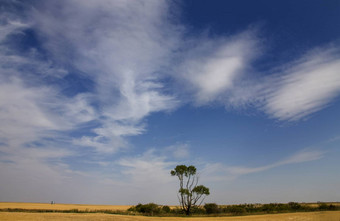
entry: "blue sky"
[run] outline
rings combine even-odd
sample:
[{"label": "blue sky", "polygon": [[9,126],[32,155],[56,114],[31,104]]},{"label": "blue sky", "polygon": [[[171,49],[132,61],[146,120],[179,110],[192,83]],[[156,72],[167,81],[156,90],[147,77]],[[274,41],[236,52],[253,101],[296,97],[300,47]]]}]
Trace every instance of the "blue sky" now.
[{"label": "blue sky", "polygon": [[98,0],[24,1],[5,0],[0,2],[0,201],[50,202],[108,204],[131,204],[153,202],[161,204],[177,204],[178,181],[169,174],[177,164],[193,164],[198,168],[201,183],[211,188],[211,194],[205,201],[222,204],[249,203],[328,201],[339,201],[340,117],[340,1],[334,1],[197,1],[168,1],[152,0],[144,1]]}]

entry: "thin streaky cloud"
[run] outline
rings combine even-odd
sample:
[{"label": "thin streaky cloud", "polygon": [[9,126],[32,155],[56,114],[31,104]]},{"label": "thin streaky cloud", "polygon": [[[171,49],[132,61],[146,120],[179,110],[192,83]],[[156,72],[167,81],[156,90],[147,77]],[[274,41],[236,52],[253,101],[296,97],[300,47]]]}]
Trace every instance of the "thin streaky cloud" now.
[{"label": "thin streaky cloud", "polygon": [[[78,70],[80,75],[91,80],[94,84],[94,90],[86,101],[86,105],[95,100],[96,105],[88,105],[90,112],[96,114],[93,120],[97,120],[99,126],[91,129],[92,135],[85,135],[81,137],[72,139],[75,145],[95,148],[99,152],[115,152],[119,149],[126,147],[127,143],[124,137],[143,133],[145,125],[141,124],[142,120],[153,112],[164,111],[170,111],[176,108],[179,102],[170,94],[162,93],[163,86],[160,82],[162,77],[156,74],[169,60],[171,51],[176,47],[178,34],[166,15],[169,5],[162,1],[150,1],[142,3],[113,1],[98,1],[94,3],[90,1],[83,1],[81,5],[76,1],[61,1],[59,2],[42,4],[30,11],[31,15],[33,26],[44,39],[43,45],[50,53],[54,61],[63,66],[70,66]],[[72,59],[65,59],[65,53],[72,51],[69,55]]]},{"label": "thin streaky cloud", "polygon": [[232,180],[240,176],[249,174],[262,172],[282,166],[286,165],[302,163],[312,161],[318,160],[324,157],[325,152],[316,150],[315,151],[307,150],[303,150],[285,159],[283,159],[274,163],[262,166],[256,167],[231,166],[227,166],[220,163],[207,164],[203,170],[203,173],[207,176],[209,180],[222,181],[228,180]]},{"label": "thin streaky cloud", "polygon": [[274,118],[281,120],[295,121],[308,116],[328,106],[334,98],[340,95],[340,62],[338,50],[337,48],[322,48],[308,53],[296,62],[291,65],[287,64],[285,70],[271,78],[266,84],[264,99],[265,99],[264,111]]},{"label": "thin streaky cloud", "polygon": [[245,167],[231,167],[227,169],[231,174],[236,175],[243,175],[247,174],[260,172],[264,171],[281,166],[286,165],[300,163],[317,160],[322,158],[324,156],[324,152],[320,151],[303,151],[293,155],[286,159],[284,159],[275,163],[264,166],[251,168]]}]

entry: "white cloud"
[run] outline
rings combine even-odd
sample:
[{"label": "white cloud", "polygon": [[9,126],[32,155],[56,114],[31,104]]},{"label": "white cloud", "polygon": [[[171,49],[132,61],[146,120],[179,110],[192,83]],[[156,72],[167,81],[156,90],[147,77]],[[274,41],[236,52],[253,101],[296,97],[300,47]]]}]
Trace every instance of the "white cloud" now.
[{"label": "white cloud", "polygon": [[185,159],[189,157],[190,155],[189,144],[183,143],[179,143],[172,145],[165,148],[164,149],[165,153],[170,154],[176,159]]},{"label": "white cloud", "polygon": [[93,136],[82,136],[81,138],[73,139],[73,144],[83,146],[92,147],[96,149],[98,153],[114,153],[124,147],[128,147],[128,142],[124,138],[128,136],[134,136],[142,134],[145,130],[143,125],[130,124],[118,123],[114,121],[110,120],[105,120],[107,121],[103,122],[101,127],[97,127],[91,131],[96,134]]},{"label": "white cloud", "polygon": [[184,57],[183,62],[179,68],[179,76],[186,81],[193,92],[197,103],[200,104],[208,104],[213,101],[219,100],[227,96],[228,90],[232,90],[236,82],[242,78],[249,67],[250,63],[254,57],[254,55],[259,53],[258,41],[254,30],[249,30],[245,32],[228,38],[213,39],[209,38],[203,39],[195,39],[193,46],[189,46],[188,52]]},{"label": "white cloud", "polygon": [[[142,120],[151,113],[159,111],[172,111],[179,103],[170,93],[163,93],[163,76],[159,74],[171,58],[171,52],[177,45],[177,32],[169,19],[167,12],[169,5],[164,1],[129,2],[125,1],[74,1],[45,2],[33,5],[25,2],[27,18],[21,17],[21,12],[5,16],[6,22],[1,22],[0,69],[1,90],[0,99],[0,118],[2,122],[0,127],[1,175],[2,198],[15,198],[40,200],[55,194],[51,189],[62,189],[65,193],[62,198],[75,202],[71,195],[77,199],[84,199],[89,202],[90,196],[82,196],[81,192],[90,192],[92,185],[104,188],[102,184],[88,181],[88,176],[110,181],[108,174],[94,173],[88,171],[84,174],[74,169],[73,157],[84,156],[90,160],[100,161],[102,157],[110,155],[129,145],[125,137],[142,134],[147,126]],[[5,38],[13,35],[24,38],[32,38],[38,41],[38,45],[27,45],[32,48],[21,49],[17,43],[14,38]],[[71,88],[83,78],[94,84],[83,93]],[[155,173],[154,179],[163,182],[158,175],[163,172],[162,166],[168,165],[159,159]],[[126,175],[130,177],[134,167],[126,165]],[[27,184],[27,193],[20,191],[23,183]],[[94,151],[87,153],[88,148],[79,148],[79,146],[93,147]],[[33,31],[34,36],[27,36],[27,30]],[[16,180],[18,184],[14,189],[10,186]],[[45,197],[34,197],[40,191]],[[75,78],[73,83],[68,82],[68,77]],[[102,190],[101,199],[105,198],[106,192]],[[68,186],[81,186],[79,190]],[[111,192],[112,187],[104,187]],[[121,188],[121,183],[114,180]],[[71,91],[71,95],[63,92]],[[120,196],[124,200],[124,192]]]},{"label": "white cloud", "polygon": [[9,143],[20,145],[24,144],[26,142],[31,142],[33,141],[42,135],[44,130],[49,130],[58,129],[58,125],[50,119],[48,115],[39,105],[45,101],[44,95],[53,94],[48,88],[25,88],[20,81],[17,79],[10,82],[3,82],[0,86],[0,118],[2,123],[0,126],[0,136]]},{"label": "white cloud", "polygon": [[254,74],[246,74],[245,78],[235,84],[232,89],[220,96],[219,102],[225,105],[226,109],[234,108],[239,109],[241,108],[256,107],[265,112],[269,117],[283,121],[295,121],[303,119],[327,107],[340,93],[340,69],[339,48],[333,44],[327,47],[321,47],[308,51],[300,57],[295,59],[291,62],[286,63],[280,67],[276,67],[266,72],[267,76]]},{"label": "white cloud", "polygon": [[90,103],[92,99],[92,95],[90,94],[84,93],[80,93],[75,96],[67,99],[63,97],[64,104],[56,108],[60,109],[62,116],[70,120],[73,124],[77,124],[94,120],[98,117],[97,114],[98,114],[94,107],[90,105]]},{"label": "white cloud", "polygon": [[280,120],[287,120],[292,121],[301,119],[326,107],[340,92],[340,60],[336,48],[321,48],[306,54],[299,60],[291,64],[287,64],[284,70],[270,79],[266,84],[267,88],[264,96],[265,100],[264,110],[273,117]]},{"label": "white cloud", "polygon": [[123,158],[117,162],[120,167],[121,165],[121,172],[125,183],[123,188],[126,189],[127,188],[130,195],[134,198],[136,202],[145,202],[143,203],[152,202],[156,202],[161,203],[170,202],[173,204],[177,202],[177,196],[176,198],[177,188],[177,181],[175,177],[171,177],[170,172],[175,166],[177,162],[169,161],[165,156],[156,154],[155,150],[151,149],[146,152],[140,156]]},{"label": "white cloud", "polygon": [[23,22],[19,19],[16,19],[13,15],[10,9],[9,11],[8,8],[5,7],[0,9],[0,20],[2,24],[1,26],[0,24],[0,42],[6,39],[9,35],[14,33],[18,34],[22,33],[21,31],[29,26],[29,25]]},{"label": "white cloud", "polygon": [[[157,73],[167,62],[170,52],[176,44],[176,31],[166,15],[169,5],[164,1],[151,1],[134,3],[121,1],[84,1],[80,2],[72,1],[45,2],[38,5],[26,5],[29,10],[24,12],[30,16],[25,19],[14,13],[1,17],[4,22],[0,29],[2,36],[9,36],[15,34],[26,35],[25,29],[33,29],[41,42],[41,47],[48,53],[48,60],[41,59],[40,51],[33,47],[24,53],[3,43],[0,48],[1,68],[1,76],[4,81],[11,81],[7,76],[14,76],[22,83],[22,88],[28,88],[39,97],[39,104],[32,99],[22,100],[9,96],[14,106],[20,106],[21,113],[16,114],[20,117],[31,116],[26,121],[38,120],[33,124],[50,122],[48,130],[55,130],[60,132],[78,129],[82,124],[92,121],[97,121],[91,135],[87,134],[79,138],[72,138],[74,144],[93,147],[99,152],[113,152],[128,145],[124,137],[143,133],[146,126],[140,122],[152,112],[163,111],[169,111],[175,108],[178,103],[172,95],[162,93],[161,77]],[[61,67],[72,68],[72,72],[79,70],[76,74],[83,78],[89,79],[94,85],[93,91],[79,93],[72,97],[67,97],[61,93],[67,87],[73,87],[73,85],[60,86],[55,84],[52,87],[46,83],[45,77],[62,79],[70,73]],[[13,130],[20,130],[25,121],[16,120],[18,124]],[[31,139],[40,139],[39,133],[35,132]],[[12,93],[3,86],[4,94]],[[10,120],[9,116],[3,115],[6,120]],[[7,109],[11,107],[4,104]]]},{"label": "white cloud", "polygon": [[[54,60],[64,65],[69,65],[79,70],[84,77],[91,79],[94,83],[94,92],[91,96],[96,102],[99,112],[97,117],[102,125],[92,130],[96,135],[87,135],[75,142],[79,145],[93,146],[99,151],[114,151],[126,145],[122,137],[142,133],[144,127],[140,125],[140,121],[151,113],[159,111],[170,111],[179,104],[172,95],[162,93],[163,83],[159,83],[163,78],[158,74],[168,62],[171,57],[171,52],[177,45],[177,32],[166,14],[169,9],[169,5],[163,1],[130,2],[120,1],[82,1],[81,4],[76,0],[42,4],[32,11],[36,30],[46,39],[44,46],[53,56]],[[69,55],[64,53],[72,51]],[[65,55],[69,59],[65,60]],[[114,135],[112,140],[110,135]]]},{"label": "white cloud", "polygon": [[207,164],[203,171],[204,174],[210,178],[207,180],[219,181],[223,181],[230,180],[234,179],[239,176],[253,173],[257,173],[275,168],[281,166],[292,164],[304,163],[305,162],[312,161],[320,159],[324,157],[324,152],[315,150],[316,151],[308,150],[303,150],[298,152],[291,156],[285,159],[283,159],[274,163],[258,167],[251,167],[231,166],[227,166],[220,163]]},{"label": "white cloud", "polygon": [[139,186],[152,185],[157,185],[170,182],[172,179],[170,176],[171,165],[172,166],[176,164],[173,162],[167,162],[165,156],[158,156],[154,154],[154,150],[151,149],[139,157],[128,158],[122,159],[118,162],[119,165],[128,168],[123,170],[123,174],[127,175],[131,179],[133,184]]}]

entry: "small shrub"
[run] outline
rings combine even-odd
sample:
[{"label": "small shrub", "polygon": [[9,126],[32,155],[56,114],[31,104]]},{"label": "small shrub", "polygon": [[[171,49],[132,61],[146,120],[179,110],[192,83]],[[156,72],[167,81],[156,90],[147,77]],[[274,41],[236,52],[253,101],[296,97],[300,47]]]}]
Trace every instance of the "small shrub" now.
[{"label": "small shrub", "polygon": [[138,205],[129,208],[128,211],[132,212],[136,212],[144,214],[151,215],[159,214],[161,212],[161,208],[156,204],[152,203],[146,204],[141,204],[139,203]]},{"label": "small shrub", "polygon": [[332,204],[331,203],[328,207],[329,210],[337,210],[337,206],[336,206]]},{"label": "small shrub", "polygon": [[170,207],[168,206],[163,206],[161,210],[162,210],[162,212],[166,213],[170,213],[171,211]]},{"label": "small shrub", "polygon": [[321,203],[320,205],[319,203],[318,210],[337,210],[338,208],[338,207],[332,204],[328,205],[325,203]]},{"label": "small shrub", "polygon": [[220,208],[219,207],[216,203],[207,203],[209,204],[205,204],[204,207],[205,210],[207,214],[216,214],[221,212]]},{"label": "small shrub", "polygon": [[300,210],[302,208],[301,204],[300,204],[296,202],[289,202],[288,205],[290,208],[290,209],[295,210]]},{"label": "small shrub", "polygon": [[232,206],[228,206],[224,208],[223,207],[223,212],[226,213],[232,213],[234,215],[241,215],[246,213],[247,212],[245,206],[243,205],[230,205]]},{"label": "small shrub", "polygon": [[137,206],[138,206],[141,204],[137,204],[136,206],[132,206],[126,211],[131,212],[137,212]]},{"label": "small shrub", "polygon": [[203,207],[195,206],[194,205],[191,209],[191,214],[205,214],[206,211],[205,210]]},{"label": "small shrub", "polygon": [[262,211],[267,212],[267,213],[275,211],[275,206],[276,208],[275,204],[271,203],[270,204],[266,204],[262,205],[262,208],[261,206]]},{"label": "small shrub", "polygon": [[327,210],[328,209],[328,205],[325,203],[321,203],[320,205],[319,203],[318,209],[321,210]]},{"label": "small shrub", "polygon": [[170,210],[172,211],[169,211],[173,214],[177,215],[181,215],[185,214],[182,208],[177,207]]}]

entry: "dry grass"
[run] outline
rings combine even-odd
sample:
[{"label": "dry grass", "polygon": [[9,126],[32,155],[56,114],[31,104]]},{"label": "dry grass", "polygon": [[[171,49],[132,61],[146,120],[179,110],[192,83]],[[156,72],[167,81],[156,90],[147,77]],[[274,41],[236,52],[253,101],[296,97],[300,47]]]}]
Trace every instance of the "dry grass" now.
[{"label": "dry grass", "polygon": [[22,203],[4,202],[0,202],[0,209],[9,208],[31,209],[52,210],[68,210],[77,209],[81,211],[85,211],[85,210],[89,211],[100,210],[119,210],[124,211],[131,207],[132,206],[126,205],[96,205],[76,204],[54,204],[52,205],[48,203]]},{"label": "dry grass", "polygon": [[35,213],[13,212],[0,212],[0,220],[5,221],[15,221],[13,220],[22,221],[31,221],[36,220],[40,221],[51,220],[73,220],[78,221],[82,220],[105,221],[144,221],[148,220],[153,221],[173,221],[177,220],[182,221],[211,221],[215,220],[220,221],[230,221],[234,220],[237,221],[269,221],[273,220],[278,221],[340,221],[340,211],[328,211],[326,212],[318,212],[298,213],[294,213],[262,215],[257,215],[234,217],[193,217],[189,218],[171,217],[152,217],[132,216],[116,215],[96,213],[97,214],[76,214],[54,213]]}]

